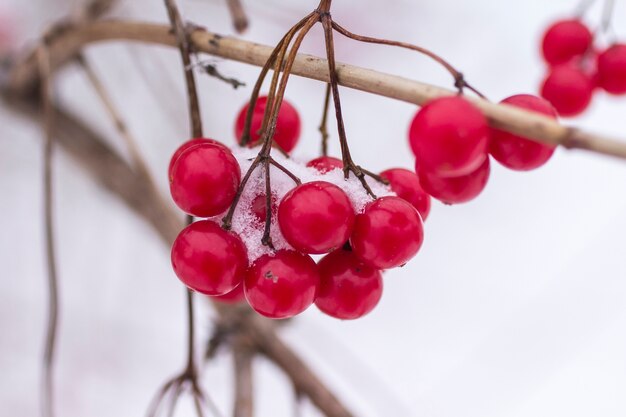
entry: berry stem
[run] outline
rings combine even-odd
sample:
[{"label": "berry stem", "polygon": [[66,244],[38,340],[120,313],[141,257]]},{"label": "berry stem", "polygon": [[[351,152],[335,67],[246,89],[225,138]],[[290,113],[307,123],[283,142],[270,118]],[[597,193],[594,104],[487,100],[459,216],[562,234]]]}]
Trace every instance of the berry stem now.
[{"label": "berry stem", "polygon": [[337,23],[333,21],[332,24],[333,29],[339,33],[349,38],[360,42],[384,45],[394,46],[418,52],[432,59],[442,66],[451,74],[454,79],[454,86],[458,89],[460,94],[462,94],[464,87],[472,91],[480,97],[485,99],[485,96],[465,81],[463,74],[441,57],[428,49],[409,43],[377,38],[355,34],[349,31]]},{"label": "berry stem", "polygon": [[318,129],[321,135],[321,151],[323,156],[328,156],[328,140],[329,136],[327,128],[327,123],[331,92],[331,85],[327,83],[326,88],[324,102],[323,107],[322,118]]},{"label": "berry stem", "polygon": [[374,194],[366,180],[362,169],[353,162],[348,145],[343,119],[338,86],[338,79],[335,60],[332,21],[330,13],[320,15],[321,21],[324,29],[325,41],[330,79],[330,84],[332,93],[336,116],[339,137],[344,168],[344,177],[348,180],[350,171],[357,177],[368,194],[375,200],[377,196]]},{"label": "berry stem", "polygon": [[615,0],[605,0],[600,28],[601,32],[605,34],[609,32],[611,28],[611,24],[613,16],[615,5]]}]

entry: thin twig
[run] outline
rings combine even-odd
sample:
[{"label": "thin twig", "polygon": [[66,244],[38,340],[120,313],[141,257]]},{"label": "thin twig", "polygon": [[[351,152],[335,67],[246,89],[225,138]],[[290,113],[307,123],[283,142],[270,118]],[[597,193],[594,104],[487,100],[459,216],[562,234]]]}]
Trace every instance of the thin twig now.
[{"label": "thin twig", "polygon": [[45,38],[37,51],[41,80],[40,98],[43,109],[43,125],[45,133],[43,160],[44,208],[46,256],[48,291],[48,307],[46,333],[43,360],[42,391],[42,417],[51,417],[55,416],[54,397],[54,364],[56,348],[57,331],[59,316],[59,294],[54,237],[53,212],[53,191],[52,156],[55,143],[54,138],[54,115],[52,107],[50,59]]},{"label": "thin twig", "polygon": [[[478,98],[468,98],[484,113],[494,127],[544,143],[563,146],[569,149],[581,149],[619,158],[626,159],[626,139],[619,140],[569,127],[544,116],[508,105],[491,103]],[[105,21],[88,24],[70,26],[52,40],[49,46],[52,71],[71,61],[82,48],[91,43],[113,40],[135,41],[175,46],[176,41],[168,26],[136,22]],[[338,82],[342,86],[419,105],[439,97],[454,95],[454,91],[373,70],[337,63]],[[195,51],[258,66],[264,66],[275,48],[238,39],[225,37],[197,28],[189,37]],[[36,58],[32,56],[16,65],[11,73],[6,88],[17,94],[29,94],[37,87],[39,80]],[[292,74],[328,83],[330,79],[326,59],[299,53],[292,69]]]},{"label": "thin twig", "polygon": [[229,10],[231,14],[233,25],[237,32],[240,33],[244,32],[248,28],[249,22],[243,6],[240,0],[226,0]]},{"label": "thin twig", "polygon": [[329,135],[327,127],[328,112],[329,108],[331,92],[331,88],[330,84],[326,84],[325,96],[323,106],[322,118],[318,129],[321,135],[321,151],[323,156],[328,156],[328,141]]}]

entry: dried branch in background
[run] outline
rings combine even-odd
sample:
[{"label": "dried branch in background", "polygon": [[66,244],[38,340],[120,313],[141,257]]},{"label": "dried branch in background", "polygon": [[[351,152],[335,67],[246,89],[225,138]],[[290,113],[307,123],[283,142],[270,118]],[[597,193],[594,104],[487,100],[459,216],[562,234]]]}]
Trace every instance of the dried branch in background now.
[{"label": "dried branch in background", "polygon": [[54,118],[51,93],[51,72],[48,51],[45,38],[37,50],[37,55],[41,78],[40,97],[45,135],[43,158],[44,187],[43,191],[45,232],[46,258],[48,289],[48,307],[45,343],[43,359],[42,394],[41,412],[43,417],[51,417],[55,416],[54,405],[54,362],[56,350],[57,331],[59,318],[59,295],[55,248],[53,216],[53,198],[52,155],[54,147]]},{"label": "dried branch in background", "polygon": [[233,26],[238,33],[242,33],[248,28],[249,22],[243,6],[240,0],[226,0],[226,2],[230,12],[233,24]]}]

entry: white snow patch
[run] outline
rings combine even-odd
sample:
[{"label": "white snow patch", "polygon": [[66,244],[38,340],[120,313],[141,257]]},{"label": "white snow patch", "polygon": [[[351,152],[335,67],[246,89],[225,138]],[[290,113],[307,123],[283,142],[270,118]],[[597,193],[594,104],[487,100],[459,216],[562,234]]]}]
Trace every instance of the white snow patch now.
[{"label": "white snow patch", "polygon": [[[247,248],[250,263],[265,254],[272,253],[271,249],[261,243],[264,227],[254,216],[251,212],[251,203],[258,195],[265,194],[265,180],[263,167],[259,166],[250,177],[233,216],[232,225],[232,230],[240,236]],[[373,201],[356,177],[352,176],[346,180],[343,175],[343,170],[336,169],[321,175],[315,168],[306,167],[306,162],[290,158],[286,158],[276,151],[272,156],[276,161],[300,179],[304,183],[316,181],[325,181],[336,185],[342,188],[351,201],[356,213],[360,213],[368,202]],[[287,175],[275,167],[271,165],[271,187],[278,206],[286,194],[296,186],[293,180]],[[252,149],[236,147],[231,149],[241,168],[242,178],[246,174],[258,152],[259,148]],[[275,214],[272,219],[271,230],[271,236],[273,244],[276,249],[293,249],[284,238],[280,230]],[[388,187],[368,177],[367,181],[375,195],[379,197],[391,195],[395,195]],[[220,223],[225,213],[211,219]]]}]

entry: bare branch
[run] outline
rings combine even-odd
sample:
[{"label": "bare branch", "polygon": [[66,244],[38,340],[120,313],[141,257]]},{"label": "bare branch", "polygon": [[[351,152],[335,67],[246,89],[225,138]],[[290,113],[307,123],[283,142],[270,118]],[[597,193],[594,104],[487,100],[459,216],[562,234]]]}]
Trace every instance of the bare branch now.
[{"label": "bare branch", "polygon": [[235,374],[235,397],[233,417],[253,417],[254,412],[253,399],[253,390],[252,365],[254,354],[254,347],[247,343],[245,338],[237,337],[234,341],[232,346]]},{"label": "bare branch", "polygon": [[248,28],[249,22],[241,1],[242,0],[226,0],[227,5],[231,14],[233,25],[235,29],[238,33],[242,33]]},{"label": "bare branch", "polygon": [[[507,105],[491,103],[479,98],[467,98],[473,101],[489,120],[492,126],[545,143],[564,146],[569,149],[582,149],[616,157],[626,159],[626,140],[617,140],[601,135],[586,132],[565,126],[547,117]],[[56,35],[50,46],[51,64],[53,69],[60,67],[76,56],[80,49],[91,43],[115,40],[137,41],[175,46],[176,40],[167,26],[133,22],[105,21],[73,26]],[[438,97],[454,95],[454,91],[372,70],[337,63],[338,83],[343,86],[419,105]],[[274,48],[233,38],[225,37],[197,28],[190,35],[190,41],[195,51],[259,66],[264,65]],[[292,69],[293,74],[329,83],[328,61],[311,55],[299,54]],[[30,57],[16,67],[10,76],[9,88],[23,93],[33,89],[38,83],[37,61]]]}]

